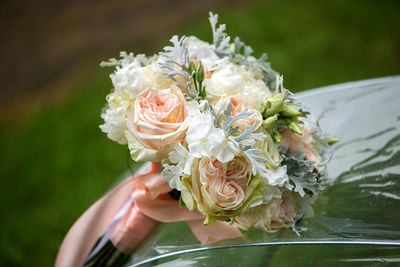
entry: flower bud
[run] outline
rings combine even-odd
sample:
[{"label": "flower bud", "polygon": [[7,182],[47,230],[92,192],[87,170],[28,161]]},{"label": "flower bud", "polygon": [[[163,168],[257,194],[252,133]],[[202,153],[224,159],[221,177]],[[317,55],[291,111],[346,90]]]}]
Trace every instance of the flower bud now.
[{"label": "flower bud", "polygon": [[278,118],[277,114],[276,114],[273,116],[269,117],[263,121],[262,126],[267,130],[268,130],[275,126],[276,122]]},{"label": "flower bud", "polygon": [[196,72],[196,67],[193,61],[192,60],[189,64],[189,73],[191,74]]},{"label": "flower bud", "polygon": [[198,82],[202,82],[204,79],[205,74],[204,73],[204,69],[202,64],[200,60],[198,63],[198,64],[196,72],[196,78]]},{"label": "flower bud", "polygon": [[284,98],[283,94],[278,94],[274,96],[267,99],[264,103],[264,105],[265,109],[263,113],[264,117],[269,117],[274,115],[280,112],[283,104],[284,104]]},{"label": "flower bud", "polygon": [[288,126],[291,131],[297,134],[302,135],[302,131],[297,122],[293,121],[290,121],[289,126]]},{"label": "flower bud", "polygon": [[287,117],[299,117],[303,115],[301,112],[285,104],[284,104],[280,112],[281,115]]}]

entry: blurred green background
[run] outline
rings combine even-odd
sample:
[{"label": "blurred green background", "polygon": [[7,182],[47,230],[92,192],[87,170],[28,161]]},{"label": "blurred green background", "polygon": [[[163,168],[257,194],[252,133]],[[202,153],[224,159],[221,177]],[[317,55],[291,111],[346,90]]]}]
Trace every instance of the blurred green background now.
[{"label": "blurred green background", "polygon": [[240,36],[245,43],[252,46],[256,55],[267,52],[274,69],[283,74],[285,87],[295,92],[331,84],[398,74],[400,69],[400,1],[297,1],[293,0],[247,1],[165,1],[161,0],[141,1],[61,1],[39,0],[34,2],[22,1],[4,1],[0,3],[0,28],[2,32],[0,77],[3,86],[0,91],[0,140],[1,158],[0,203],[2,212],[0,223],[0,266],[53,266],[58,247],[72,223],[127,170],[127,148],[108,140],[98,127],[102,123],[100,115],[107,94],[112,86],[108,76],[113,69],[99,69],[98,62],[118,55],[120,50],[151,54],[161,51],[173,34],[194,35],[211,42],[211,33],[208,21],[208,10],[220,13],[220,22],[227,24],[227,32],[232,36]]}]

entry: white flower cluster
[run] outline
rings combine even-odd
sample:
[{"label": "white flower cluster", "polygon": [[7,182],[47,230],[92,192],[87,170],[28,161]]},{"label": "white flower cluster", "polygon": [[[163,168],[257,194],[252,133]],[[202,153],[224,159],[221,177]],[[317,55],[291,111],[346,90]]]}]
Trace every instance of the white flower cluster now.
[{"label": "white flower cluster", "polygon": [[264,57],[257,59],[250,55],[251,50],[237,38],[233,44],[224,31],[225,25],[217,26],[217,16],[210,13],[210,20],[213,30],[214,43],[210,44],[193,37],[179,39],[175,35],[171,40],[173,46],[166,47],[164,52],[150,58],[121,53],[122,60],[112,59],[102,65],[115,65],[117,70],[110,76],[115,89],[107,96],[107,106],[102,115],[105,122],[99,127],[113,140],[122,144],[128,144],[133,160],[161,162],[163,167],[162,174],[172,189],[180,191],[182,202],[191,210],[197,209],[206,216],[205,224],[212,224],[215,220],[232,221],[243,227],[257,227],[269,231],[293,225],[297,218],[303,217],[311,198],[319,191],[318,178],[314,175],[316,166],[306,160],[318,159],[318,153],[312,144],[312,140],[302,138],[302,133],[307,131],[302,125],[300,118],[305,116],[304,112],[298,109],[298,104],[282,86],[282,78],[270,68]]}]

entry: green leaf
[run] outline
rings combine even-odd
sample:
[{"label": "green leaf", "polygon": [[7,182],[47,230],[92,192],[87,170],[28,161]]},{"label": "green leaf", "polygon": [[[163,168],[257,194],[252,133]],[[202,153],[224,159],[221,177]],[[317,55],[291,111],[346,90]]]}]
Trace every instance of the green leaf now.
[{"label": "green leaf", "polygon": [[283,160],[281,164],[287,166],[287,174],[290,180],[295,186],[294,191],[299,193],[303,197],[307,193],[313,195],[317,195],[322,189],[319,183],[318,184],[317,174],[314,173],[314,167],[311,165],[315,162],[305,160],[305,155],[302,151],[290,157],[290,150],[289,148],[283,156],[282,154]]},{"label": "green leaf", "polygon": [[340,140],[339,138],[331,137],[330,138],[326,138],[326,143],[327,141],[328,145],[332,145],[340,141]]}]

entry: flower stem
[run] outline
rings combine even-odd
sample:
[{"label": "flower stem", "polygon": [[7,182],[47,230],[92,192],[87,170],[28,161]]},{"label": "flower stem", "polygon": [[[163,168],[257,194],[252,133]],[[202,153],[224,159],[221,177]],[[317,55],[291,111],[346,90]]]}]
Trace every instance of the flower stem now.
[{"label": "flower stem", "polygon": [[98,267],[115,266],[115,267],[122,266],[130,259],[130,255],[125,254],[117,249],[112,243],[109,239],[106,243],[97,254],[83,265],[83,266],[88,267],[94,267],[94,266]]}]

